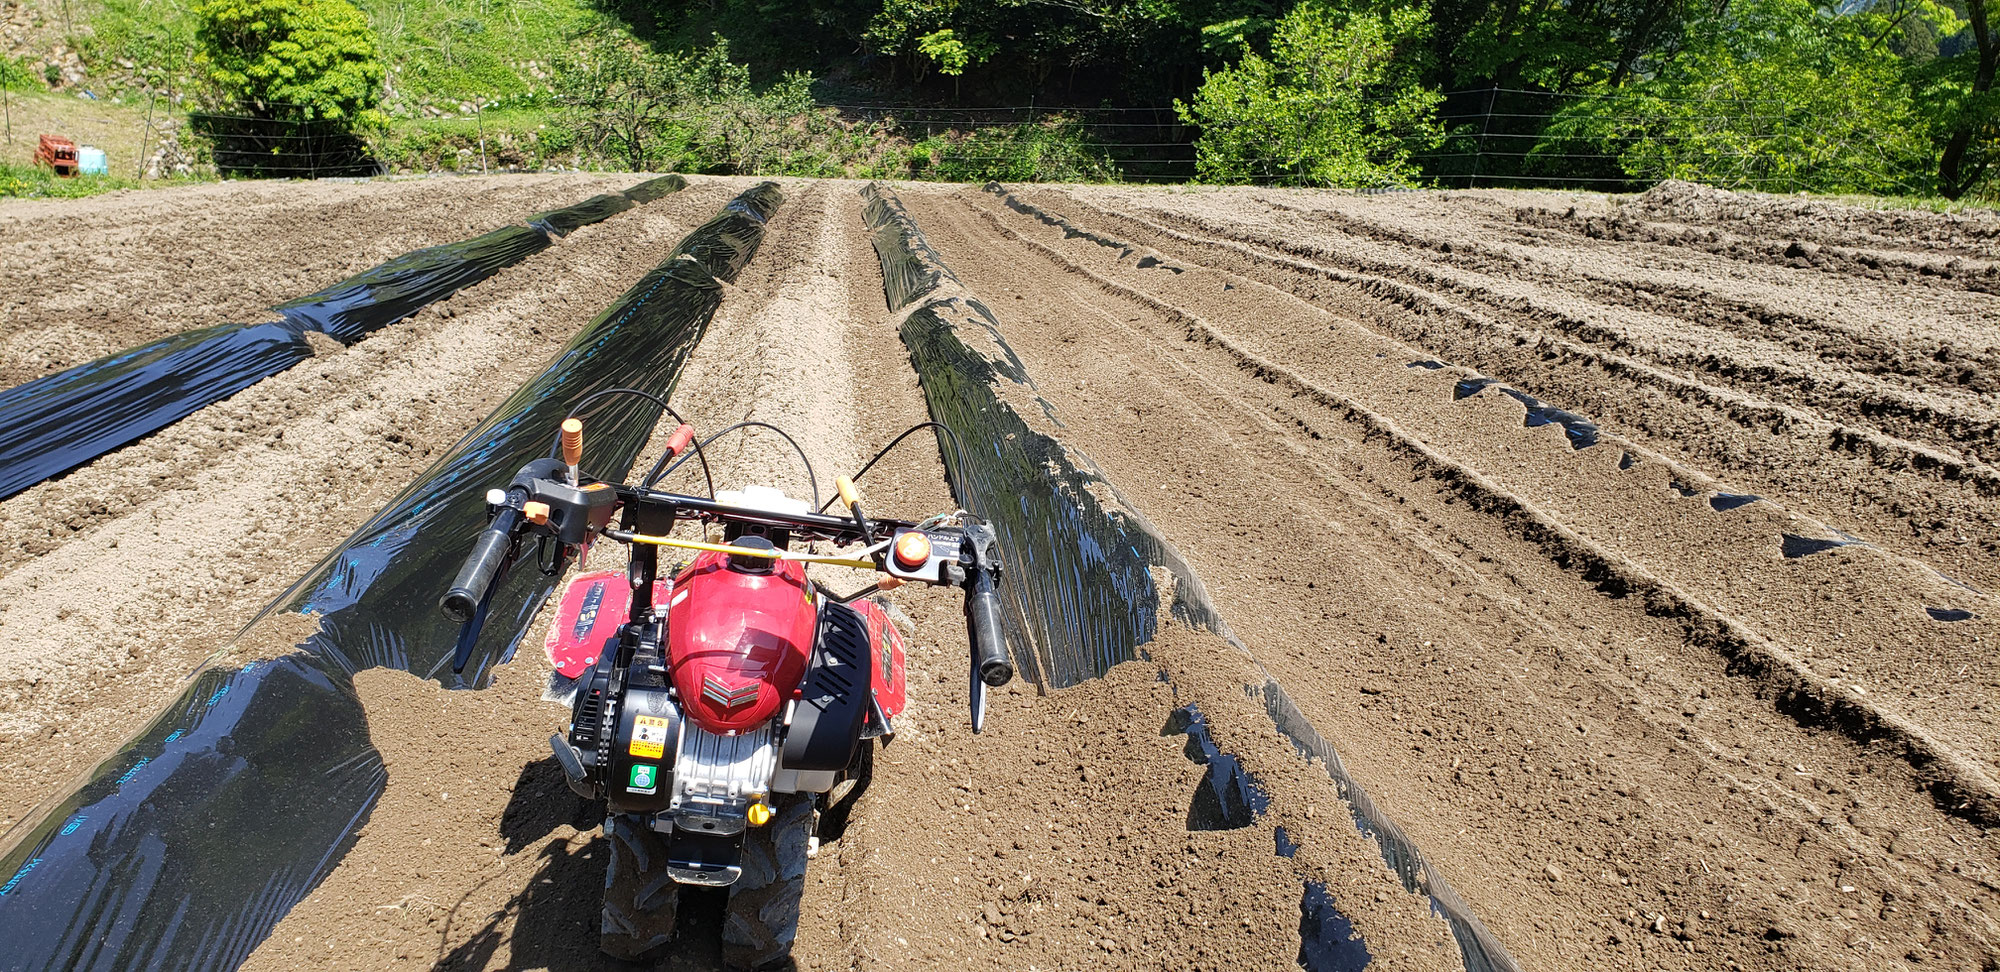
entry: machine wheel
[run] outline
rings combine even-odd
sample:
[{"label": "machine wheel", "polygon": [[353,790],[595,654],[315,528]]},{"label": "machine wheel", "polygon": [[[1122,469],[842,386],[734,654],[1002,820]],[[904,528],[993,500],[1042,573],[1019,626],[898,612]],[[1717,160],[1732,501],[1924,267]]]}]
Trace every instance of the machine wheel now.
[{"label": "machine wheel", "polygon": [[604,823],[611,854],[607,865],[601,920],[600,947],[604,953],[623,960],[638,960],[666,945],[674,934],[680,887],[666,871],[667,839],[633,817],[613,814]]},{"label": "machine wheel", "polygon": [[875,740],[863,739],[857,752],[853,764],[831,791],[820,798],[821,814],[817,829],[822,845],[836,842],[843,837],[855,806],[872,781],[874,754],[877,744]]},{"label": "machine wheel", "polygon": [[767,969],[784,965],[797,934],[814,802],[808,794],[781,797],[774,807],[776,814],[765,827],[751,829],[746,836],[742,856],[743,874],[731,889],[722,938],[724,966],[730,969]]}]

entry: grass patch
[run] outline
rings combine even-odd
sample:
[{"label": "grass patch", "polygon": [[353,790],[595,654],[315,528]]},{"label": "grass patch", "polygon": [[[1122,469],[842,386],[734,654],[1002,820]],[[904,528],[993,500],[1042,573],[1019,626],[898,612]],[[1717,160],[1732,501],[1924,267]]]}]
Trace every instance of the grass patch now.
[{"label": "grass patch", "polygon": [[[41,133],[61,134],[81,145],[89,145],[105,150],[112,174],[137,177],[143,140],[149,149],[157,147],[156,134],[149,136],[147,126],[148,107],[145,100],[114,102],[108,99],[92,100],[66,94],[15,91],[7,95],[7,112],[12,138],[0,138],[0,161],[26,167],[30,165]],[[180,118],[168,119],[164,102],[154,106],[153,122],[162,128],[170,121],[178,125]]]},{"label": "grass patch", "polygon": [[[384,64],[389,68],[387,109],[401,116],[425,116],[435,111],[456,112],[460,105],[504,105],[545,92],[551,54],[573,48],[578,38],[606,27],[611,21],[586,0],[355,0],[374,30]],[[147,83],[163,87],[169,72],[183,91],[194,78],[195,24],[193,0],[70,0],[70,19],[77,28],[69,33],[92,75],[89,85],[100,95],[123,93]],[[44,0],[39,4],[47,20],[60,22],[58,0]]]},{"label": "grass patch", "polygon": [[477,116],[392,120],[386,131],[370,138],[370,148],[389,171],[397,173],[449,171],[477,172],[537,171],[552,168],[594,168],[599,167],[576,153],[574,136],[547,111],[535,107],[489,111]]},{"label": "grass patch", "polygon": [[463,104],[513,106],[547,91],[551,56],[574,48],[579,38],[607,27],[608,20],[585,0],[516,0],[510,3],[494,3],[489,0],[356,0],[376,31],[384,63],[389,66],[390,97],[384,105],[397,115],[421,115],[431,109],[455,111]]},{"label": "grass patch", "polygon": [[160,188],[192,184],[196,182],[213,181],[212,177],[190,177],[141,181],[121,175],[80,175],[68,178],[57,178],[47,169],[30,165],[19,165],[9,162],[0,162],[0,198],[50,198],[65,199],[82,198],[123,189]]}]

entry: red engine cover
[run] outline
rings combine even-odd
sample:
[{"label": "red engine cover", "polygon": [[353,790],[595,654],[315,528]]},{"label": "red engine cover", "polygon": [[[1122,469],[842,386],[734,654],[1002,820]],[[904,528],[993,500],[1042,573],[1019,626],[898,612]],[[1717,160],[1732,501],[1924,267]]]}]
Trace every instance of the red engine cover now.
[{"label": "red engine cover", "polygon": [[595,664],[607,643],[629,619],[632,592],[623,570],[603,570],[579,574],[569,584],[560,603],[557,616],[550,628],[545,643],[551,663],[565,678],[576,679]]},{"label": "red engine cover", "polygon": [[893,717],[901,713],[906,701],[905,663],[906,659],[902,637],[881,606],[870,598],[852,603],[862,616],[869,630],[871,650],[876,654],[871,663],[873,694],[887,716]]},{"label": "red engine cover", "polygon": [[768,575],[728,570],[726,554],[702,553],[675,580],[668,614],[668,651],[671,676],[687,715],[710,732],[732,734],[751,729],[778,714],[801,682],[808,664],[817,631],[817,611],[802,563],[781,560]]}]

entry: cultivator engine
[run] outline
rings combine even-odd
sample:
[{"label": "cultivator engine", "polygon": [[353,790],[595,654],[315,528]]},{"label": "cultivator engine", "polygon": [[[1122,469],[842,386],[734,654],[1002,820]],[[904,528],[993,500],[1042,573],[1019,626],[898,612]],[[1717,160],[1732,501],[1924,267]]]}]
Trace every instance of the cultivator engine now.
[{"label": "cultivator engine", "polygon": [[[888,740],[905,701],[904,643],[878,595],[909,581],[963,588],[971,650],[972,719],[975,732],[983,725],[985,689],[1012,679],[994,588],[1001,571],[990,527],[961,511],[916,522],[868,517],[852,479],[836,480],[845,515],[828,514],[762,485],[698,498],[652,487],[701,446],[684,423],[642,485],[609,484],[580,475],[581,425],[566,421],[556,457],[529,463],[507,487],[487,494],[492,517],[440,608],[462,627],[456,663],[467,660],[500,580],[523,559],[556,573],[601,537],[631,546],[626,568],[580,574],[566,588],[547,642],[558,692],[572,703],[570,727],[549,741],[573,791],[605,804],[613,849],[602,940],[607,952],[640,957],[671,939],[678,885],[730,889],[731,897],[803,877],[803,860],[817,848],[820,820],[838,807],[842,817],[868,779],[875,739]],[[753,966],[783,959],[795,928],[796,910],[763,908],[732,914],[723,943],[736,964]],[[807,577],[809,564],[872,571],[879,579],[853,594],[839,595]],[[684,565],[662,563],[662,548],[692,553]],[[669,536],[682,523],[704,528],[701,539]],[[854,549],[840,553],[810,553],[814,541]]]}]

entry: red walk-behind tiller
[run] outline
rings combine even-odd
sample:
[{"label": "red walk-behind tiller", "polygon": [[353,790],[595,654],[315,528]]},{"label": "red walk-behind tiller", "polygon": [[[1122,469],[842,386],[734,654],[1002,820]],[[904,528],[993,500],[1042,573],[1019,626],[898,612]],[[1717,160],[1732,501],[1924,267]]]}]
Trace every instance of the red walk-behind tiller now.
[{"label": "red walk-behind tiller", "polygon": [[[904,642],[878,594],[910,581],[962,588],[970,647],[973,729],[983,726],[986,690],[1013,678],[996,591],[1001,568],[991,527],[962,511],[914,521],[869,517],[850,478],[836,480],[844,515],[832,515],[762,485],[701,497],[662,491],[654,485],[690,456],[706,460],[685,421],[640,486],[599,481],[579,472],[583,425],[574,416],[563,423],[556,457],[529,462],[505,488],[487,493],[491,517],[439,607],[462,627],[454,666],[463,669],[500,580],[523,559],[547,573],[561,572],[599,536],[630,546],[626,568],[581,573],[565,589],[548,641],[558,683],[573,693],[571,725],[549,741],[572,790],[604,803],[611,850],[600,943],[614,956],[642,958],[670,941],[682,887],[726,888],[730,900],[721,934],[727,963],[758,968],[785,961],[795,933],[806,859],[816,852],[823,820],[845,818],[871,770],[874,740],[889,741],[906,692]],[[814,564],[859,569],[880,575],[876,582],[843,597],[807,577]],[[670,536],[683,523],[720,528],[719,540]],[[684,565],[661,560],[662,548],[692,553]],[[883,453],[923,427],[945,427],[927,422],[901,434]],[[814,541],[848,550],[811,553]]]}]

